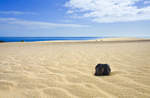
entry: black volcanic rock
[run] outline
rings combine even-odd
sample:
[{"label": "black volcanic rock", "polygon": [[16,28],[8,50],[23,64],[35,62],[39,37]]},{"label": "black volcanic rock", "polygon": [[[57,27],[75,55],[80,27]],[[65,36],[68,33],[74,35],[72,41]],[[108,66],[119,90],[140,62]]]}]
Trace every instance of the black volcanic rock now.
[{"label": "black volcanic rock", "polygon": [[111,70],[109,65],[107,64],[97,64],[95,68],[96,72],[95,71],[95,76],[101,76],[110,75]]},{"label": "black volcanic rock", "polygon": [[0,39],[0,43],[6,42],[1,40]]}]

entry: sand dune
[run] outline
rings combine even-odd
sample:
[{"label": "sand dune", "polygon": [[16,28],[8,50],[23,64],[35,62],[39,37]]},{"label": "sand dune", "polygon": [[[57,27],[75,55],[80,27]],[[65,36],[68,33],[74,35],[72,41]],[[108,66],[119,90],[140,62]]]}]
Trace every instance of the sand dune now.
[{"label": "sand dune", "polygon": [[[41,42],[19,43],[1,43],[0,46],[0,98],[150,98],[150,41],[142,42],[126,42],[122,43],[118,42],[114,43],[92,42],[71,42],[73,43],[61,42],[62,43],[57,42],[53,43],[49,42]],[[95,65],[98,63],[105,63],[110,64],[112,71],[111,76],[97,77],[93,75],[95,71]]]}]

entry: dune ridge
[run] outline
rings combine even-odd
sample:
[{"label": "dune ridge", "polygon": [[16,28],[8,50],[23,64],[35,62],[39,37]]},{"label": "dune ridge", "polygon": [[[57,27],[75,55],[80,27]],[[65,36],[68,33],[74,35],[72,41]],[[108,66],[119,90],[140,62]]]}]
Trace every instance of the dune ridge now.
[{"label": "dune ridge", "polygon": [[[0,44],[0,98],[150,98],[150,50],[150,42],[131,42],[118,43],[120,42],[113,43],[109,43],[93,41],[94,42],[74,42],[70,43],[64,42],[60,43],[54,42],[55,43],[49,42],[11,43],[4,43]],[[112,71],[110,76],[98,77],[94,76],[95,69],[96,63],[105,63],[110,64]]]}]

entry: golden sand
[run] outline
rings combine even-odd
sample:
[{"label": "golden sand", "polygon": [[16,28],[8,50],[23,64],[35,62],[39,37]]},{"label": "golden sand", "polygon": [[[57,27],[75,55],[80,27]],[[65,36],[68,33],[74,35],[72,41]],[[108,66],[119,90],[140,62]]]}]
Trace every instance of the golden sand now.
[{"label": "golden sand", "polygon": [[[118,38],[117,41],[112,43],[110,42],[69,42],[47,42],[11,43],[1,43],[0,46],[0,98],[150,98],[150,41],[137,41],[130,42],[123,40],[123,43],[118,41]],[[112,70],[111,75],[107,76],[97,77],[93,75],[95,71],[95,66],[99,63],[106,63],[110,65]]]}]

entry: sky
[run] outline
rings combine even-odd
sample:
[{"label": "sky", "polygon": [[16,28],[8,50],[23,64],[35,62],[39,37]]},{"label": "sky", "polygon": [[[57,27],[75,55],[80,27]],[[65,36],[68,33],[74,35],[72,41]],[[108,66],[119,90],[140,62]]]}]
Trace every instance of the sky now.
[{"label": "sky", "polygon": [[13,37],[77,37],[81,36],[90,37],[113,36],[132,37],[143,37],[150,36],[150,0],[0,0],[0,36]]}]

